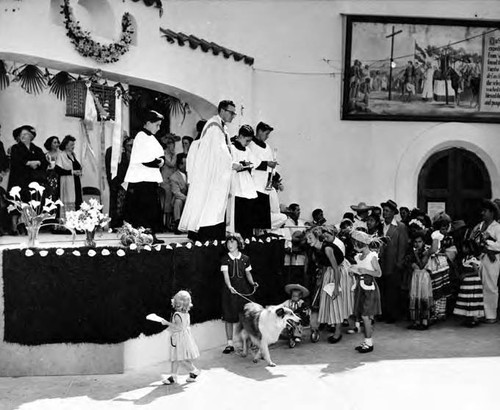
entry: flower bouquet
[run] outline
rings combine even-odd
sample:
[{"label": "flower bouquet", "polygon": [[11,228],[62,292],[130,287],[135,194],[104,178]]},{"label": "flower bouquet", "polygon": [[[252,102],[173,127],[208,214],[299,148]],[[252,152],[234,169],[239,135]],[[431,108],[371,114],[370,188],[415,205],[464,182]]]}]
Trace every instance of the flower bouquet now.
[{"label": "flower bouquet", "polygon": [[17,211],[20,213],[22,223],[24,223],[28,234],[28,247],[35,247],[38,238],[39,230],[42,226],[59,225],[58,223],[50,223],[42,224],[46,220],[56,218],[55,212],[58,206],[64,206],[60,200],[54,201],[50,198],[42,198],[45,188],[36,182],[31,182],[28,186],[30,193],[31,200],[27,203],[22,201],[20,194],[22,189],[18,186],[12,187],[8,195],[14,199],[7,199],[12,204],[8,206],[8,212]]},{"label": "flower bouquet", "polygon": [[100,228],[104,228],[109,223],[110,219],[107,214],[103,214],[101,211],[103,207],[96,198],[91,198],[88,203],[84,201],[81,205],[79,210],[75,211],[67,211],[66,216],[65,227],[73,232],[73,239],[75,236],[77,231],[84,231],[86,234],[86,244],[84,245],[94,247],[97,246],[94,239],[96,231]]},{"label": "flower bouquet", "polygon": [[126,222],[122,225],[124,226],[118,229],[118,235],[122,244],[127,247],[134,244],[139,248],[143,247],[146,245],[151,245],[153,242],[153,236],[147,233],[145,228],[141,227],[137,229],[132,227],[133,226]]}]

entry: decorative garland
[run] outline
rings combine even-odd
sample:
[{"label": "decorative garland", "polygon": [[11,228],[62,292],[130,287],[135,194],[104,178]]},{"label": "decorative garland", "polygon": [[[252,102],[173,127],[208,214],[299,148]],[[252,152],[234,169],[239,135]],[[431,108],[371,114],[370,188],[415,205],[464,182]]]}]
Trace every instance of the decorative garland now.
[{"label": "decorative garland", "polygon": [[64,0],[61,13],[65,17],[64,21],[68,36],[78,52],[85,57],[91,57],[99,63],[110,63],[118,61],[121,55],[125,54],[129,49],[134,31],[132,21],[129,13],[124,13],[122,20],[122,33],[119,41],[108,45],[102,45],[91,38],[90,32],[83,30],[74,16],[72,7],[70,5],[70,0]]}]

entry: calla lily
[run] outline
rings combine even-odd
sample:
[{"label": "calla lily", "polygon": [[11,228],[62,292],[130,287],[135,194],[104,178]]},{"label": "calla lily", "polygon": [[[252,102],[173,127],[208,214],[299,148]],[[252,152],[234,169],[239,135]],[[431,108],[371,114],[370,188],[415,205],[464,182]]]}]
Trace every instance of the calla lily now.
[{"label": "calla lily", "polygon": [[64,206],[64,203],[60,200],[58,198],[58,200],[54,202],[54,204],[60,206]]},{"label": "calla lily", "polygon": [[9,195],[14,198],[20,198],[20,196],[21,188],[18,186],[16,186],[10,189]]},{"label": "calla lily", "polygon": [[7,208],[7,210],[9,213],[18,209],[17,208],[15,205],[9,205]]},{"label": "calla lily", "polygon": [[31,182],[28,186],[28,187],[33,189],[37,191],[38,193],[43,194],[45,187],[41,186],[39,183],[35,182]]},{"label": "calla lily", "polygon": [[53,203],[49,205],[45,205],[43,208],[43,211],[46,212],[50,212],[55,209],[57,208]]},{"label": "calla lily", "polygon": [[38,207],[41,203],[40,201],[32,200],[30,202],[29,200],[29,205],[34,209]]}]

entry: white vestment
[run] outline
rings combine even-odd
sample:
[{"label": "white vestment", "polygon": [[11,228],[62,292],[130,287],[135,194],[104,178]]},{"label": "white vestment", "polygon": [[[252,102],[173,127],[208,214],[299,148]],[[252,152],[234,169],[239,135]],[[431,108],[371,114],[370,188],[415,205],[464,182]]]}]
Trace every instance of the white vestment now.
[{"label": "white vestment", "polygon": [[143,163],[147,163],[164,156],[163,148],[153,134],[148,135],[145,131],[140,131],[135,137],[131,153],[130,162],[127,172],[124,179],[125,183],[152,182],[164,182],[159,168],[154,168],[143,165]]},{"label": "white vestment", "polygon": [[[235,232],[235,203],[234,198],[237,197],[248,199],[257,199],[257,193],[251,173],[247,170],[238,172],[236,170],[232,170],[230,197],[228,207],[228,232]],[[255,159],[251,151],[247,148],[244,150],[239,149],[232,143],[231,148],[232,162],[234,163],[251,162],[255,167]]]},{"label": "white vestment", "polygon": [[[254,156],[256,160],[255,167],[259,167],[260,163],[263,161],[274,161],[273,152],[269,144],[263,143],[260,144],[265,144],[265,149],[253,141],[248,145],[248,147]],[[269,175],[273,169],[267,166],[265,170],[259,170],[255,169],[252,173],[257,191],[265,194],[269,196],[269,192],[265,189],[267,184]]]},{"label": "white vestment", "polygon": [[229,143],[227,133],[221,122],[221,118],[217,115],[207,121],[197,145],[194,142],[189,151],[187,165],[189,188],[185,206],[180,220],[178,229],[182,231],[191,231],[198,232],[201,227],[217,225],[224,222],[231,180],[232,164],[232,158],[228,147]]}]

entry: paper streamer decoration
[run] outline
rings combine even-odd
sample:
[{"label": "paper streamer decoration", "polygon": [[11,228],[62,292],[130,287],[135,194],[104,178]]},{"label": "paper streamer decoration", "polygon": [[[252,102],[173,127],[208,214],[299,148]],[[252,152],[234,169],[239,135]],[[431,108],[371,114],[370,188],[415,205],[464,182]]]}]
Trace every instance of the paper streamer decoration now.
[{"label": "paper streamer decoration", "polygon": [[117,174],[118,165],[121,158],[122,148],[122,100],[117,90],[115,94],[115,116],[114,125],[112,133],[112,137],[111,168],[111,175],[113,179]]}]

